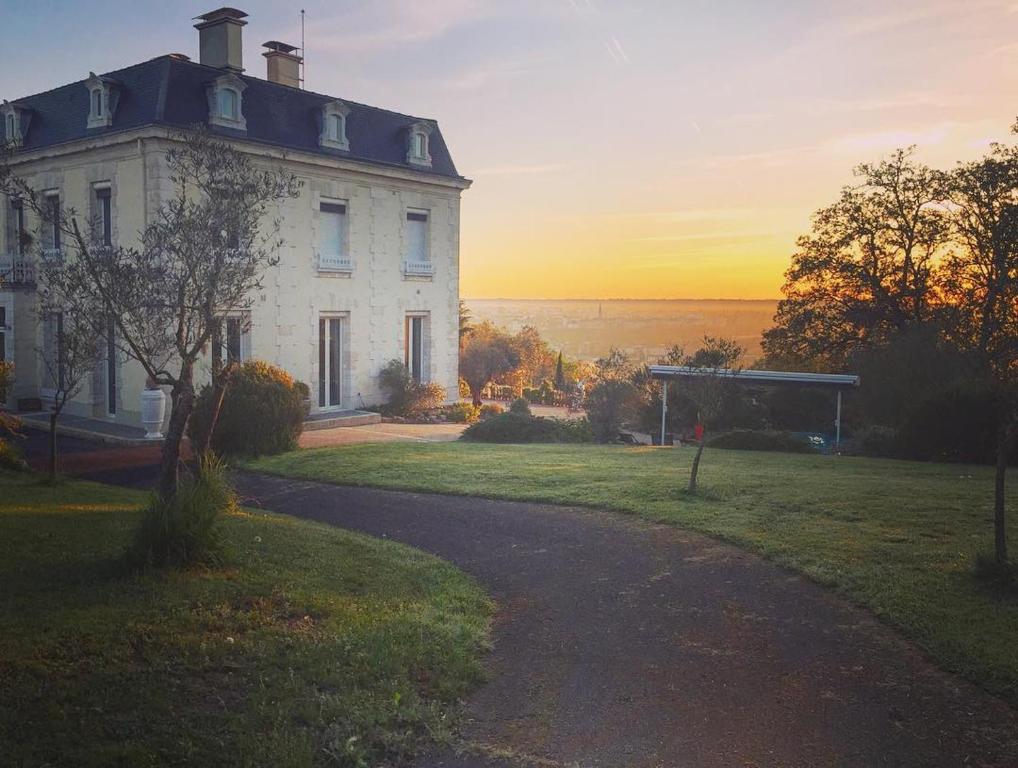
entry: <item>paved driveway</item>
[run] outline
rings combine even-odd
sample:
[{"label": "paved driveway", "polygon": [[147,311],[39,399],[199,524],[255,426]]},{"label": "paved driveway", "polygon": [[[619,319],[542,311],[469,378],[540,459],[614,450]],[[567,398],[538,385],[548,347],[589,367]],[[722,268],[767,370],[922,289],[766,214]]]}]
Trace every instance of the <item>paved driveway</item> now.
[{"label": "paved driveway", "polygon": [[512,755],[513,760],[446,754],[425,757],[420,768],[475,768],[521,764],[646,768],[780,766],[1018,766],[1018,718],[1005,704],[931,665],[917,649],[869,616],[820,588],[757,557],[703,537],[605,514],[547,506],[340,487],[247,474],[237,478],[246,503],[406,542],[446,558],[475,576],[498,600],[490,681],[468,703],[467,741]]}]

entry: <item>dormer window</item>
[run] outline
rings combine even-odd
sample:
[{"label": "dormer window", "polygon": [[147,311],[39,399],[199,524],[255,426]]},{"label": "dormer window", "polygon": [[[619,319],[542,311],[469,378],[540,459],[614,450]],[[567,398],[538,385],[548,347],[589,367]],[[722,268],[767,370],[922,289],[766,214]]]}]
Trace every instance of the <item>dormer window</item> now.
[{"label": "dormer window", "polygon": [[320,146],[343,150],[349,150],[349,143],[346,133],[347,118],[350,111],[349,107],[341,101],[333,101],[323,106],[321,115]]},{"label": "dormer window", "polygon": [[112,79],[98,76],[94,73],[90,73],[90,77],[85,81],[85,85],[89,92],[89,112],[87,120],[87,129],[112,127],[117,104],[119,91],[119,85]]},{"label": "dormer window", "polygon": [[25,106],[5,101],[0,106],[0,124],[3,128],[3,139],[17,147],[23,145],[31,115],[31,110]]},{"label": "dormer window", "polygon": [[434,127],[431,123],[422,121],[413,125],[408,129],[407,162],[414,165],[431,166],[432,161],[430,153],[430,135]]},{"label": "dormer window", "polygon": [[220,114],[224,119],[236,121],[238,114],[238,107],[239,97],[237,92],[231,88],[224,88],[219,91],[219,108]]},{"label": "dormer window", "polygon": [[243,92],[246,87],[245,81],[232,73],[223,75],[210,83],[207,87],[210,125],[214,125],[241,130],[246,130],[246,121],[243,114]]}]

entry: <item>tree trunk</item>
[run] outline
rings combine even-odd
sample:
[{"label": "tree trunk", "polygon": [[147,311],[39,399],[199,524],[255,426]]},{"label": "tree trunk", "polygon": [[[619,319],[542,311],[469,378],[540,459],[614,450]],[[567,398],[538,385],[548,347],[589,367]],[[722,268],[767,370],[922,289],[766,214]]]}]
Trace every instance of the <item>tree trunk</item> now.
[{"label": "tree trunk", "polygon": [[481,392],[484,386],[479,387],[475,387],[473,384],[469,384],[472,398],[472,405],[480,407],[482,404]]},{"label": "tree trunk", "polygon": [[704,440],[702,437],[699,443],[698,448],[693,461],[689,483],[687,491],[688,493],[692,494],[696,493],[698,471],[702,454],[704,449]]},{"label": "tree trunk", "polygon": [[203,454],[209,449],[213,433],[219,417],[227,388],[231,378],[236,368],[235,364],[230,363],[216,376],[213,384],[212,403],[212,410],[208,421],[207,428],[198,438],[193,446],[195,457]]},{"label": "tree trunk", "polygon": [[995,558],[998,564],[1005,565],[1008,560],[1006,533],[1005,500],[1005,484],[1008,455],[1009,431],[1009,421],[1008,417],[1002,417],[998,429],[995,480],[994,515],[995,551]]},{"label": "tree trunk", "polygon": [[192,411],[194,402],[193,371],[193,363],[187,362],[182,365],[179,379],[171,391],[171,403],[172,411],[168,429],[163,446],[158,490],[160,497],[166,500],[171,498],[176,494],[178,481],[178,468],[181,444],[188,419]]},{"label": "tree trunk", "polygon": [[55,410],[50,413],[49,424],[50,428],[49,433],[49,458],[48,467],[50,480],[54,482],[56,478],[57,462],[57,451],[56,430],[59,413]]}]

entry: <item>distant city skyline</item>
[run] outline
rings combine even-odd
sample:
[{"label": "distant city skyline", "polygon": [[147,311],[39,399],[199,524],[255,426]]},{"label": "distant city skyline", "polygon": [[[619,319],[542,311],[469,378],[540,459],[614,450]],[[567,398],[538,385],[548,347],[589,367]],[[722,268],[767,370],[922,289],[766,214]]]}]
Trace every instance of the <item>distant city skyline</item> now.
[{"label": "distant city skyline", "polygon": [[[1018,2],[1014,0],[865,0],[852,4],[795,0],[768,3],[575,0],[434,0],[426,4],[413,0],[308,0],[307,9],[308,89],[439,120],[460,172],[476,183],[463,197],[461,291],[464,296],[518,298],[776,298],[797,236],[808,230],[811,213],[834,199],[858,163],[877,160],[898,146],[919,144],[920,158],[942,168],[982,154],[991,140],[1007,140],[1018,109]],[[0,98],[12,100],[173,51],[197,56],[192,17],[218,6],[213,2],[148,3],[113,0],[85,5],[54,0],[23,4],[0,0],[4,16],[0,39],[7,60],[21,65],[0,69]],[[260,0],[239,4],[247,13],[245,63],[248,74],[265,76],[260,44],[267,39],[300,43],[299,7]]]}]

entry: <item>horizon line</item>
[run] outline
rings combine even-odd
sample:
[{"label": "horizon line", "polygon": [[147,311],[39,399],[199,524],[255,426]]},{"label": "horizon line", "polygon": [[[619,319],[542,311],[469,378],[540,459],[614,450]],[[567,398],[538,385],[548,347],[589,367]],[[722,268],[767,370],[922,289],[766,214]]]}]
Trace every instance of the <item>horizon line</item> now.
[{"label": "horizon line", "polygon": [[558,297],[511,297],[489,296],[460,296],[463,301],[570,301],[590,302],[613,301],[735,301],[758,302],[776,302],[781,301],[781,297],[765,298],[756,297],[752,298],[706,297],[604,297],[582,298]]}]

